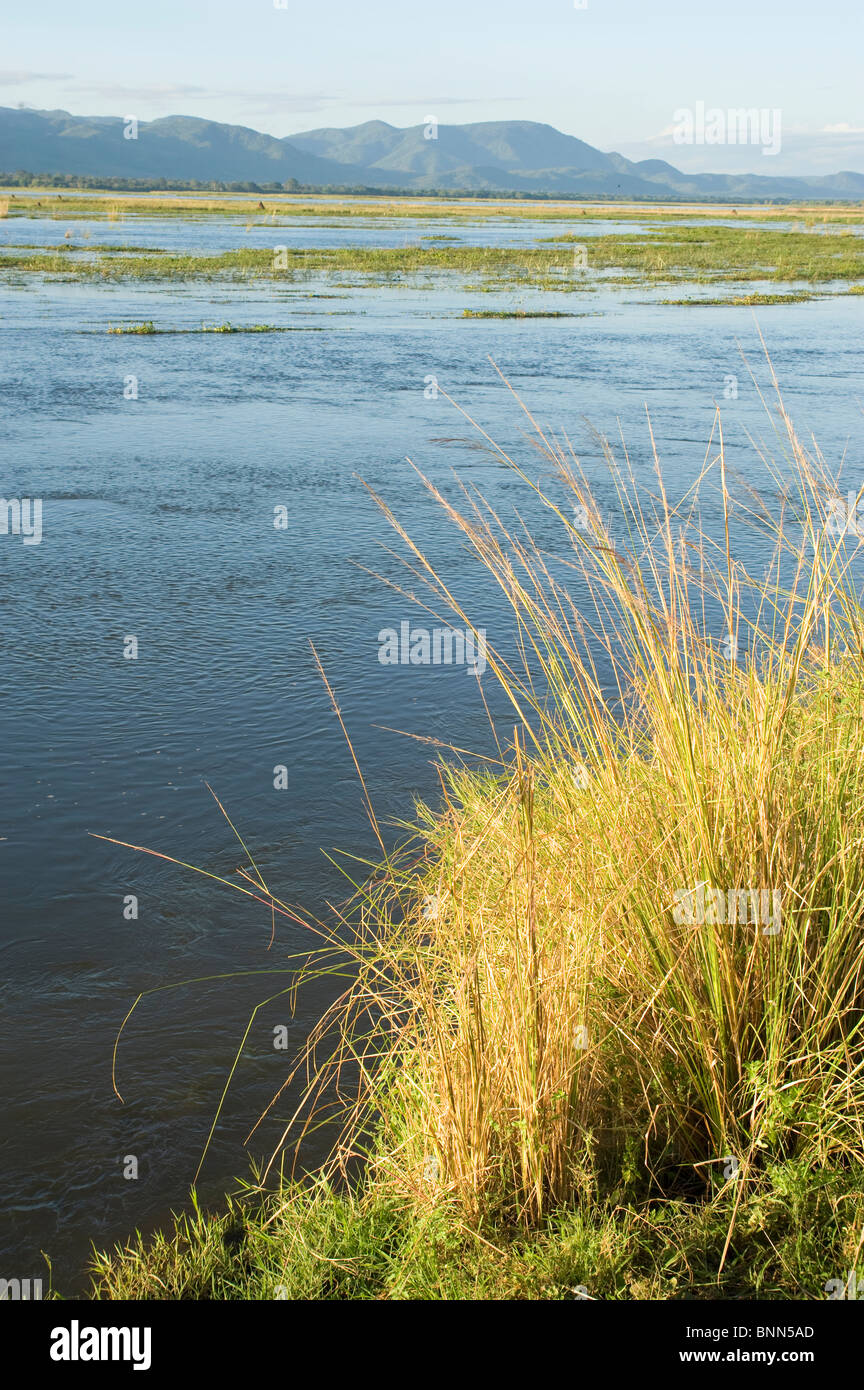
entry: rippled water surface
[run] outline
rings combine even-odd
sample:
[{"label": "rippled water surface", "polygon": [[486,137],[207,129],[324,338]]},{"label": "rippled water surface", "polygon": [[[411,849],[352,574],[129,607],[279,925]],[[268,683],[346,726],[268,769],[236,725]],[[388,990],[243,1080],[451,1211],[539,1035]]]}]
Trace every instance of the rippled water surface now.
[{"label": "rippled water surface", "polygon": [[[218,793],[278,896],[321,914],[348,891],[322,850],[375,854],[353,765],[311,655],[312,640],[336,692],[379,814],[387,822],[410,815],[415,796],[435,796],[434,747],[392,729],[485,752],[493,745],[475,683],[462,668],[382,667],[377,633],[406,619],[433,624],[368,570],[399,578],[397,563],[380,548],[395,539],[360,479],[383,495],[495,640],[507,645],[506,615],[405,459],[453,492],[453,469],[511,519],[526,491],[446,398],[425,391],[431,376],[535,477],[549,468],[527,439],[530,426],[490,363],[491,356],[541,424],[572,439],[605,507],[615,500],[592,427],[627,440],[636,476],[651,484],[650,412],[671,491],[684,492],[702,466],[716,401],[722,402],[731,466],[758,481],[748,432],[772,446],[771,430],[738,349],[766,379],[751,310],[661,307],[648,293],[482,295],[459,287],[341,289],[324,280],[284,286],[63,285],[24,280],[0,289],[2,495],[45,499],[42,544],[0,535],[0,786],[2,1096],[3,1274],[39,1277],[48,1251],[61,1292],[78,1289],[91,1239],[101,1246],[161,1220],[183,1202],[251,1008],[286,980],[287,961],[311,944],[298,928],[280,924],[270,951],[270,913],[205,879],[94,837],[107,834],[230,875],[244,857],[204,783]],[[848,299],[762,308],[758,316],[793,415],[833,464],[860,457],[861,303]],[[323,983],[302,994],[295,1017],[280,1000],[258,1013],[201,1179],[204,1196],[215,1198],[247,1171],[246,1134],[285,1076],[287,1054],[273,1050],[273,1027],[285,1023],[297,1047],[332,994]],[[213,250],[274,239],[274,231],[241,222],[148,220],[124,228],[91,226],[93,241]],[[298,225],[277,239],[295,245],[397,244],[408,236],[489,237],[487,226],[430,222],[393,227]],[[263,322],[299,330],[280,334],[108,335],[108,324],[149,318],[165,329]],[[567,308],[584,316],[557,320],[462,320],[463,308],[513,307]],[[15,218],[0,224],[4,244],[61,239],[64,224]],[[119,1103],[110,1081],[116,1030],[138,993],[196,977],[204,982],[146,995],[118,1050]],[[287,1098],[257,1132],[248,1152],[269,1153],[289,1110]],[[495,234],[528,239],[556,234],[555,224],[518,223]],[[122,1177],[127,1154],[139,1159],[138,1181]],[[727,374],[738,375],[738,399],[722,398]],[[124,898],[138,897],[138,920],[124,919]],[[137,636],[138,660],[124,659],[124,638]],[[287,790],[273,788],[278,765],[288,768]],[[505,737],[509,715],[489,691]],[[287,529],[272,524],[278,506],[288,508]]]}]

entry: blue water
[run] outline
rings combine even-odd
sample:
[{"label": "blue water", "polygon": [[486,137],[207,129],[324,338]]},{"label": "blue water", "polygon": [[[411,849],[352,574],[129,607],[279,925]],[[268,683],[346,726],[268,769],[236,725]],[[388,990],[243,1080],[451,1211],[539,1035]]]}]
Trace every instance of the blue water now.
[{"label": "blue water", "polygon": [[[567,307],[587,317],[541,321],[462,320],[462,308],[508,307],[514,296],[477,294],[458,287],[340,290],[324,279],[291,286],[85,286],[21,282],[0,289],[2,496],[44,498],[44,537],[38,546],[0,535],[0,812],[3,1136],[0,1151],[3,1277],[45,1276],[40,1250],[49,1252],[61,1292],[80,1288],[87,1251],[163,1220],[185,1197],[250,1010],[288,977],[248,975],[150,994],[139,1006],[118,1052],[120,1103],[111,1089],[111,1054],[117,1028],[139,992],[193,977],[283,969],[311,943],[298,928],[279,922],[272,951],[270,913],[202,877],[89,836],[91,832],[146,846],[229,876],[244,857],[204,784],[213,785],[277,895],[323,916],[350,891],[321,849],[371,857],[376,852],[350,756],[312,658],[312,641],[336,692],[381,821],[410,817],[414,797],[436,795],[435,746],[396,734],[393,729],[488,753],[494,746],[475,684],[462,667],[385,667],[378,662],[378,631],[406,620],[435,624],[368,570],[420,591],[385,549],[399,543],[359,479],[383,495],[494,642],[513,642],[500,601],[406,460],[455,496],[454,470],[512,520],[527,492],[444,397],[423,394],[430,375],[536,478],[550,469],[528,440],[529,424],[488,360],[491,356],[542,425],[573,441],[605,509],[615,498],[592,427],[626,439],[637,478],[652,484],[648,407],[671,492],[683,492],[701,469],[717,400],[722,404],[730,465],[773,500],[746,434],[779,451],[739,349],[767,380],[751,310],[663,308],[643,291],[516,296],[522,307]],[[758,315],[792,415],[859,487],[862,302],[848,299],[764,308]],[[333,992],[323,983],[302,994],[295,1018],[280,1000],[258,1014],[203,1173],[202,1194],[214,1200],[248,1169],[243,1139],[286,1075],[286,1053],[273,1050],[273,1027],[285,1023],[297,1047]],[[216,322],[270,322],[304,331],[270,335],[109,336],[108,324],[147,319],[174,329]],[[287,1096],[256,1135],[250,1153],[269,1153],[291,1108]],[[213,250],[246,234],[207,223],[184,233]],[[0,223],[7,244],[61,224]],[[164,247],[185,223],[134,227]],[[514,721],[485,678],[503,739]],[[738,375],[738,399],[722,399],[727,374]],[[138,1157],[138,1180],[122,1177],[126,1155]],[[122,915],[127,894],[139,898],[138,920]],[[288,768],[287,790],[274,789],[275,766]],[[138,660],[123,657],[128,635],[138,637]],[[288,529],[273,527],[276,506],[288,508]],[[117,242],[117,227],[101,227],[93,240]],[[123,398],[129,377],[137,378],[137,399]]]}]

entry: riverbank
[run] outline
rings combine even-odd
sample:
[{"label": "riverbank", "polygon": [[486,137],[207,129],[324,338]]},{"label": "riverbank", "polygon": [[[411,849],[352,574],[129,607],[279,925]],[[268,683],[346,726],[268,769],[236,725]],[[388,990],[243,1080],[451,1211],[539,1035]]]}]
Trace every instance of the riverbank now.
[{"label": "riverbank", "polygon": [[[215,1220],[193,1212],[170,1234],[97,1260],[96,1297],[826,1298],[862,1269],[864,1238],[864,679],[858,505],[798,438],[778,399],[783,468],[763,459],[784,502],[777,514],[729,483],[721,432],[714,432],[702,478],[678,501],[646,492],[606,448],[618,499],[614,537],[570,451],[533,426],[555,480],[544,492],[502,449],[500,459],[558,527],[559,545],[510,531],[478,495],[456,503],[427,481],[429,492],[500,587],[521,635],[521,664],[487,642],[487,664],[512,705],[515,730],[494,761],[442,765],[440,804],[421,808],[403,851],[384,856],[316,958],[323,973],[339,952],[353,961],[346,991],[313,1033],[295,1071],[311,1075],[299,1128],[338,1107],[343,1135],[318,1181],[233,1205]],[[435,604],[470,629],[472,619],[385,502],[377,498]],[[743,534],[764,541],[758,575],[737,557]],[[280,914],[289,911],[260,881],[254,890]],[[344,1188],[360,1156],[365,1176]]]},{"label": "riverbank", "polygon": [[[791,1165],[776,1169],[760,1190],[752,1190],[736,1208],[733,1194],[707,1202],[689,1200],[640,1202],[622,1193],[558,1211],[531,1235],[506,1224],[470,1226],[453,1207],[418,1206],[374,1189],[339,1193],[320,1187],[287,1189],[263,1205],[237,1202],[218,1214],[193,1213],[179,1219],[175,1229],[152,1242],[132,1243],[120,1254],[98,1260],[93,1295],[99,1299],[328,1300],[386,1299],[579,1300],[751,1299],[807,1301],[855,1295],[849,1272],[857,1260],[857,1287],[861,1286],[862,1264],[856,1249],[864,1213],[860,1178],[839,1172],[810,1182]],[[736,1228],[726,1248],[733,1214]]]}]

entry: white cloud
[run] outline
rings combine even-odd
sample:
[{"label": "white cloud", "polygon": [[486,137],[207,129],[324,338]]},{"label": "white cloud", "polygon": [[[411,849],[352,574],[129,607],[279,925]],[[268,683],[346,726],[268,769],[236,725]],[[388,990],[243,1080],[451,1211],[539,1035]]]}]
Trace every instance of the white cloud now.
[{"label": "white cloud", "polygon": [[65,73],[43,73],[25,70],[0,70],[0,86],[7,86],[22,85],[26,83],[42,81],[64,81],[70,79],[71,74]]},{"label": "white cloud", "polygon": [[377,108],[392,107],[416,110],[421,105],[432,110],[437,106],[483,104],[487,106],[494,103],[522,101],[527,99],[518,96],[498,97],[431,97],[419,98],[415,96],[409,98],[374,100],[354,100],[343,98],[344,104],[353,108]]},{"label": "white cloud", "polygon": [[[176,108],[179,102],[190,106],[204,104],[211,108],[217,103],[232,103],[247,107],[252,111],[287,113],[314,111],[340,100],[336,97],[318,92],[296,94],[282,90],[216,88],[184,83],[132,84],[73,81],[64,89],[71,94],[85,96],[128,108],[137,104],[154,108]],[[225,121],[225,115],[213,118]]]},{"label": "white cloud", "polygon": [[211,95],[203,87],[186,84],[151,84],[139,86],[83,82],[75,81],[66,90],[96,95],[108,100],[130,101],[169,100],[180,98],[207,96]]}]

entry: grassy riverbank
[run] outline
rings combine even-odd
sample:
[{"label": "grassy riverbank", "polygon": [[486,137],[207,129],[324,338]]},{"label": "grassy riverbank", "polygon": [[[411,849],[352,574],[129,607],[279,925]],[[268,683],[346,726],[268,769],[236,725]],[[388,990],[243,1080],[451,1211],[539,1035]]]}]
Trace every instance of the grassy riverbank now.
[{"label": "grassy riverbank", "polygon": [[[441,805],[419,809],[415,835],[398,855],[388,851],[319,956],[322,971],[339,951],[354,960],[346,991],[310,1039],[311,1079],[299,1123],[340,1102],[344,1136],[318,1182],[284,1187],[261,1206],[253,1192],[218,1219],[184,1218],[172,1234],[98,1260],[96,1297],[825,1298],[828,1281],[864,1276],[864,637],[855,510],[845,535],[831,521],[845,492],[801,443],[778,402],[779,462],[763,459],[776,505],[751,488],[730,488],[721,434],[714,433],[702,478],[683,499],[647,494],[605,448],[619,499],[613,525],[598,512],[576,460],[535,425],[537,444],[558,476],[545,495],[513,459],[498,455],[561,530],[557,550],[507,529],[481,498],[464,495],[462,509],[426,484],[506,598],[522,639],[519,664],[490,642],[486,659],[511,703],[515,730],[495,761],[441,768]],[[382,501],[435,608],[468,627],[472,619]],[[360,1155],[365,1173],[349,1192],[343,1177]],[[757,556],[756,574],[737,557],[742,549]]]},{"label": "grassy riverbank", "polygon": [[[616,1192],[556,1211],[532,1233],[501,1223],[472,1225],[454,1207],[412,1204],[374,1186],[351,1194],[322,1187],[287,1189],[263,1205],[236,1201],[214,1216],[194,1212],[179,1219],[174,1230],[149,1242],[133,1241],[120,1253],[97,1260],[94,1291],[99,1299],[330,1300],[381,1299],[663,1300],[680,1298],[801,1300],[824,1299],[829,1278],[846,1281],[856,1258],[857,1236],[864,1213],[860,1179],[851,1193],[848,1174],[826,1175],[816,1183],[791,1165],[779,1168],[737,1206],[731,1194],[710,1201],[640,1200],[633,1192]],[[733,1215],[736,1225],[728,1250],[727,1237]]]}]

